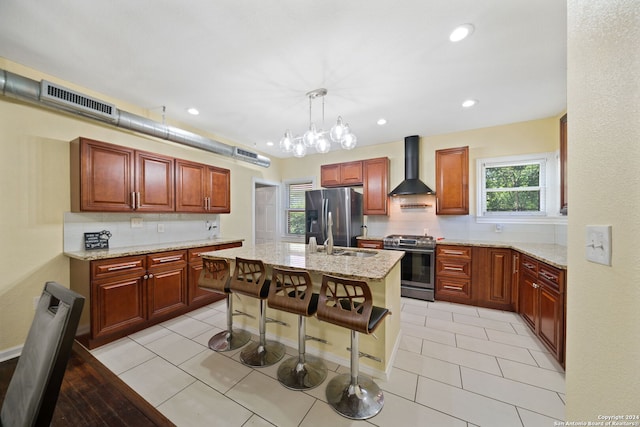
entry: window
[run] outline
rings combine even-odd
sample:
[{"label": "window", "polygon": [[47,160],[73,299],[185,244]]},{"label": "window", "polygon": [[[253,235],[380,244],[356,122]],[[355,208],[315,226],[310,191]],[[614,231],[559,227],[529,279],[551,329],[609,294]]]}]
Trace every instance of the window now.
[{"label": "window", "polygon": [[286,189],[285,206],[285,234],[292,236],[305,236],[305,191],[313,189],[313,182],[310,180],[305,180],[303,181],[292,181],[284,184]]},{"label": "window", "polygon": [[478,218],[528,218],[549,216],[560,202],[554,199],[559,193],[555,187],[558,183],[557,172],[557,156],[553,153],[543,153],[536,155],[532,155],[478,160]]}]

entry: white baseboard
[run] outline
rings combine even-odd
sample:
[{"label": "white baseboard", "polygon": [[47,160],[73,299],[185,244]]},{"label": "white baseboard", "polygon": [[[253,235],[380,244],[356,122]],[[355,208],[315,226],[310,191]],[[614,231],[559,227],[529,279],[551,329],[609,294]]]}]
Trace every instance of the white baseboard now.
[{"label": "white baseboard", "polygon": [[21,345],[1,351],[0,352],[0,362],[3,362],[20,356],[22,351],[23,345]]}]

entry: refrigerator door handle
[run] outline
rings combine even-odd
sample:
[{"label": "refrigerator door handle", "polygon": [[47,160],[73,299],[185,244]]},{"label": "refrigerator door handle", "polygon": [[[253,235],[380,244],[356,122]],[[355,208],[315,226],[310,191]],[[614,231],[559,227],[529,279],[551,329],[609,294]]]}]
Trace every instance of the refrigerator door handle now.
[{"label": "refrigerator door handle", "polygon": [[322,241],[323,245],[324,243],[328,237],[327,234],[328,209],[329,200],[327,199],[323,199],[322,202]]}]

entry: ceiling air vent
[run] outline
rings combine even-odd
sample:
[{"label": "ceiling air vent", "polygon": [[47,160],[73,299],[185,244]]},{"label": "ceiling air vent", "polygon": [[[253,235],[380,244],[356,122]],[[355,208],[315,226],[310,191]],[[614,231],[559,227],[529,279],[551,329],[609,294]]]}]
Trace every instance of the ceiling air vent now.
[{"label": "ceiling air vent", "polygon": [[53,103],[64,107],[68,110],[112,121],[117,121],[117,108],[113,105],[87,96],[44,80],[42,80],[40,98],[42,102]]},{"label": "ceiling air vent", "polygon": [[257,160],[258,158],[258,154],[251,152],[247,150],[236,147],[234,147],[234,151],[233,156],[236,157],[244,158],[248,159]]}]

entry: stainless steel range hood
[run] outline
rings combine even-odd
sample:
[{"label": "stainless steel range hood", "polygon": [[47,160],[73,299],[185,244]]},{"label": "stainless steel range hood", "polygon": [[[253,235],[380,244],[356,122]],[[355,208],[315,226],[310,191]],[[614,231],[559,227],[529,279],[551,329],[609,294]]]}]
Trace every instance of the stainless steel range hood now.
[{"label": "stainless steel range hood", "polygon": [[419,179],[419,135],[414,135],[405,137],[405,179],[389,193],[389,196],[398,196],[424,194],[435,194],[435,192]]}]

